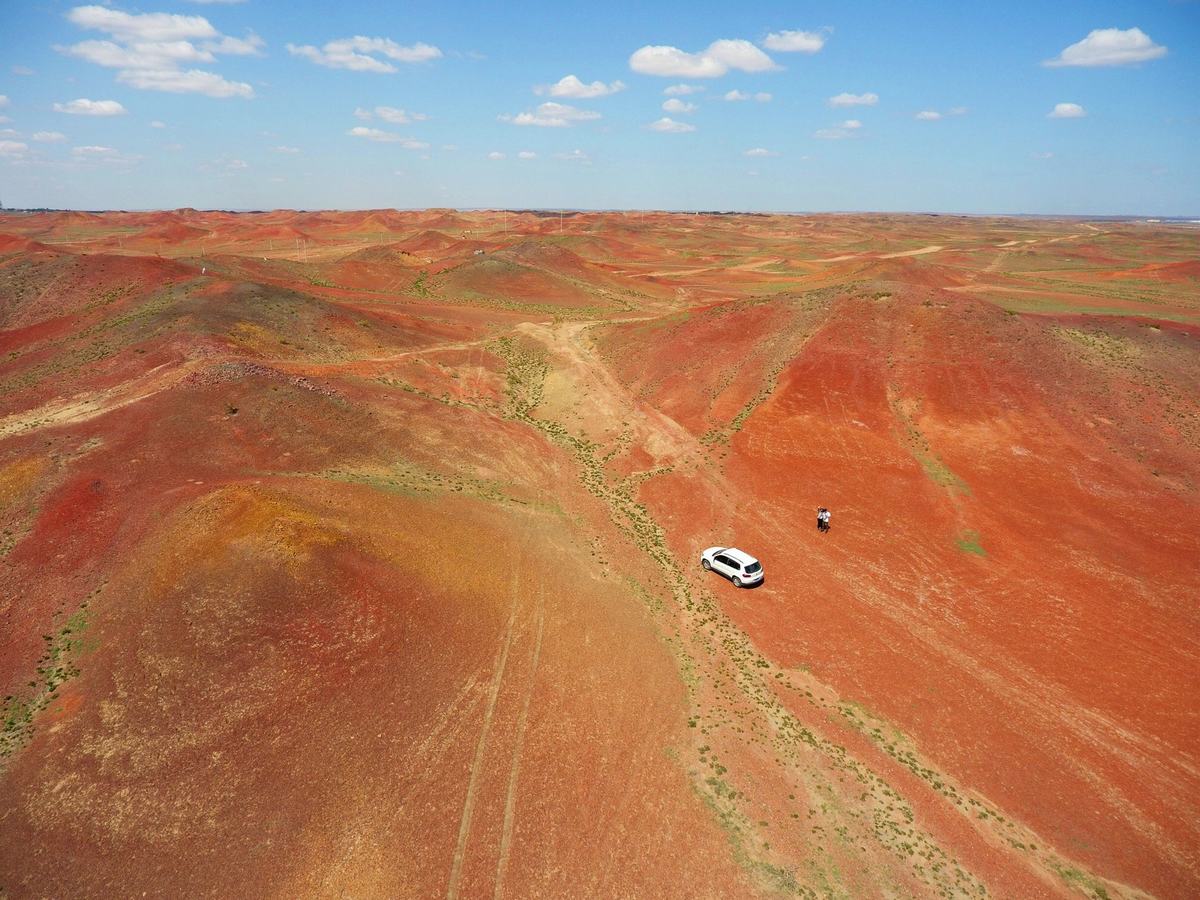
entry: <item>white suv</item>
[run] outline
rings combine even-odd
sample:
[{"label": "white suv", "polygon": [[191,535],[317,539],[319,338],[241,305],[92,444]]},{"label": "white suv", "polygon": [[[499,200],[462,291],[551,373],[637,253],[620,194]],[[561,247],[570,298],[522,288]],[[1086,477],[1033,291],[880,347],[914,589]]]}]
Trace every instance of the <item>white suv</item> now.
[{"label": "white suv", "polygon": [[763,578],[763,569],[761,563],[753,557],[735,548],[710,547],[701,553],[701,565],[705,571],[715,571],[730,578],[735,587],[747,586],[761,582]]}]

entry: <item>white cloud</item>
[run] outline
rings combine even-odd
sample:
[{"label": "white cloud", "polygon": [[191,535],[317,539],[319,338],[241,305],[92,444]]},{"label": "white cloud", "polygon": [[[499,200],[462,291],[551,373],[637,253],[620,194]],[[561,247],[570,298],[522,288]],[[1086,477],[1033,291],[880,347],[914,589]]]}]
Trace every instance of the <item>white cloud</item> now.
[{"label": "white cloud", "polygon": [[762,103],[769,102],[772,98],[772,94],[765,92],[759,92],[752,94],[736,89],[726,92],[723,96],[724,100],[732,102],[739,102],[753,100]]},{"label": "white cloud", "polygon": [[534,93],[539,95],[548,94],[554,97],[563,97],[577,99],[590,99],[607,96],[625,89],[626,85],[618,80],[608,84],[598,80],[590,83],[585,83],[571,73],[552,85],[539,85],[534,88]]},{"label": "white cloud", "polygon": [[355,109],[354,116],[362,120],[369,120],[375,117],[392,124],[406,125],[416,121],[424,121],[428,119],[428,115],[421,113],[411,113],[405,110],[388,106],[377,106],[372,110],[365,109],[360,107]]},{"label": "white cloud", "polygon": [[770,33],[762,43],[768,49],[780,52],[792,52],[815,53],[821,50],[825,43],[828,30],[821,32],[810,32],[798,30],[788,31],[788,30]]},{"label": "white cloud", "polygon": [[408,112],[404,110],[387,106],[377,106],[374,113],[382,120],[394,124],[407,124],[410,122],[428,120],[429,116],[427,114],[414,112]]},{"label": "white cloud", "polygon": [[343,50],[336,52],[324,52],[311,45],[296,45],[289,43],[286,48],[290,54],[307,59],[317,64],[333,68],[340,68],[358,71],[367,71],[379,73],[393,73],[397,71],[395,66],[373,57]]},{"label": "white cloud", "polygon": [[157,129],[162,129],[166,127],[165,123],[159,120],[154,120],[149,123],[149,127]]},{"label": "white cloud", "polygon": [[706,89],[704,86],[686,84],[682,83],[669,86],[664,89],[663,93],[668,96],[686,96],[702,92]]},{"label": "white cloud", "polygon": [[132,164],[140,160],[140,156],[123,154],[114,148],[105,146],[87,145],[72,148],[72,153],[76,160],[83,163],[96,163],[126,165]]},{"label": "white cloud", "polygon": [[11,102],[7,95],[0,95],[0,108],[6,108],[10,106]]},{"label": "white cloud", "polygon": [[579,109],[575,107],[553,101],[548,101],[539,105],[534,112],[523,112],[515,116],[502,114],[498,119],[520,126],[556,127],[569,127],[576,123],[598,119],[602,116],[595,111]]},{"label": "white cloud", "polygon": [[648,129],[665,133],[681,133],[692,132],[696,130],[695,126],[690,124],[676,121],[668,117],[664,117],[646,126]]},{"label": "white cloud", "polygon": [[386,59],[403,63],[419,63],[443,57],[443,53],[438,47],[421,42],[406,47],[386,38],[355,37],[329,41],[320,48],[310,45],[287,44],[287,50],[292,54],[326,67],[381,73],[392,73],[398,70]]},{"label": "white cloud", "polygon": [[207,19],[201,16],[187,16],[163,13],[131,14],[96,5],[75,7],[65,17],[79,27],[106,32],[123,41],[173,41],[210,38],[215,38],[220,35]]},{"label": "white cloud", "polygon": [[184,149],[184,145],[180,143],[170,143],[165,145],[164,144],[164,149],[172,152],[176,152],[180,151]]},{"label": "white cloud", "polygon": [[11,118],[9,117],[0,115],[0,123],[6,123],[11,122]]},{"label": "white cloud", "polygon": [[879,98],[877,94],[870,92],[859,94],[855,94],[843,92],[828,99],[828,103],[831,107],[864,106],[872,106],[877,105]]},{"label": "white cloud", "polygon": [[205,17],[160,13],[130,14],[103,6],[92,5],[73,8],[67,15],[68,20],[79,27],[108,33],[110,40],[86,40],[70,46],[56,46],[57,51],[100,66],[118,69],[117,81],[136,88],[177,93],[198,93],[213,97],[253,97],[253,90],[248,83],[228,81],[216,73],[196,69],[182,70],[183,65],[215,63],[218,55],[259,55],[265,43],[253,32],[243,39],[222,35]]},{"label": "white cloud", "polygon": [[356,126],[347,132],[348,136],[360,137],[377,143],[396,143],[405,149],[414,150],[425,150],[431,146],[427,143],[375,128]]},{"label": "white cloud", "polygon": [[294,155],[302,152],[299,148],[283,145],[281,145],[274,147],[274,151],[280,153]]},{"label": "white cloud", "polygon": [[960,116],[965,115],[968,111],[966,107],[952,107],[945,113],[935,110],[923,110],[915,114],[914,118],[920,121],[937,121],[949,116]]},{"label": "white cloud", "polygon": [[502,152],[497,151],[493,151],[487,154],[487,158],[490,160],[502,160],[506,158],[506,154]]},{"label": "white cloud", "polygon": [[1056,104],[1051,112],[1047,114],[1047,118],[1081,118],[1086,116],[1086,111],[1080,104],[1066,102]]},{"label": "white cloud", "polygon": [[444,144],[441,148],[443,151],[454,152],[459,149],[457,145],[451,144]]},{"label": "white cloud", "polygon": [[236,159],[229,159],[226,163],[225,167],[229,170],[243,170],[249,168],[249,164],[243,160],[234,158]]},{"label": "white cloud", "polygon": [[675,47],[647,45],[632,53],[629,62],[630,67],[633,71],[645,74],[672,77],[718,77],[728,72],[728,66],[709,56],[702,54],[689,54]]},{"label": "white cloud", "polygon": [[222,36],[219,41],[205,43],[202,47],[214,53],[228,55],[255,56],[262,55],[261,51],[266,43],[256,34],[251,33],[246,39],[240,39],[229,36]]},{"label": "white cloud", "polygon": [[1160,58],[1167,54],[1167,48],[1156,43],[1138,27],[1125,30],[1110,28],[1093,30],[1083,39],[1065,48],[1058,57],[1046,61],[1042,64],[1051,67],[1074,66],[1114,66],[1134,64]]},{"label": "white cloud", "polygon": [[759,72],[775,70],[779,68],[772,59],[748,41],[739,39],[735,40],[716,40],[705,53],[730,68],[746,72]]},{"label": "white cloud", "polygon": [[537,158],[537,153],[532,151],[526,151],[528,150],[518,152],[517,157],[523,160],[531,160]]},{"label": "white cloud", "polygon": [[103,67],[123,69],[155,69],[172,68],[184,63],[215,63],[215,57],[210,51],[204,50],[187,41],[157,42],[140,42],[123,46],[108,40],[89,40],[67,47],[55,46],[60,52]]},{"label": "white cloud", "polygon": [[247,83],[229,81],[214,73],[195,69],[185,71],[174,69],[158,69],[136,70],[121,70],[117,76],[117,81],[139,89],[154,90],[173,93],[196,93],[215,98],[241,97],[249,99],[254,96],[253,88]]},{"label": "white cloud", "polygon": [[20,76],[31,76],[35,74],[34,70],[28,67],[21,65],[12,65],[9,70],[14,74]]},{"label": "white cloud", "polygon": [[760,147],[745,150],[743,155],[750,157],[776,157],[780,153]]},{"label": "white cloud", "polygon": [[586,164],[591,162],[590,156],[585,152],[580,149],[576,149],[570,152],[561,152],[555,154],[555,158],[560,160],[567,161],[580,162]]},{"label": "white cloud", "polygon": [[1046,160],[1050,159],[1054,157],[1054,152],[1035,152],[1031,154],[1032,158],[1040,160]]},{"label": "white cloud", "polygon": [[814,136],[820,139],[829,140],[834,140],[850,138],[854,136],[856,132],[863,127],[861,121],[854,119],[848,119],[838,125],[831,128],[821,129],[815,132]]},{"label": "white cloud", "polygon": [[677,98],[671,98],[662,103],[662,109],[667,112],[678,113],[689,113],[693,112],[698,108],[696,104],[683,101]]},{"label": "white cloud", "polygon": [[66,137],[63,133],[55,131],[40,131],[33,134],[32,138],[35,142],[52,143],[56,143],[65,141]]},{"label": "white cloud", "polygon": [[15,159],[23,157],[28,153],[28,145],[22,142],[6,140],[0,140],[0,157],[5,157],[11,159]]},{"label": "white cloud", "polygon": [[83,97],[66,103],[53,103],[53,109],[58,112],[76,115],[103,116],[113,116],[126,114],[127,110],[116,100],[106,100],[94,101]]},{"label": "white cloud", "polygon": [[770,57],[749,41],[740,39],[723,39],[712,42],[707,49],[696,53],[689,53],[672,46],[647,45],[634,52],[629,59],[631,69],[642,74],[670,77],[699,78],[720,77],[732,69],[748,72],[761,72],[779,68]]}]

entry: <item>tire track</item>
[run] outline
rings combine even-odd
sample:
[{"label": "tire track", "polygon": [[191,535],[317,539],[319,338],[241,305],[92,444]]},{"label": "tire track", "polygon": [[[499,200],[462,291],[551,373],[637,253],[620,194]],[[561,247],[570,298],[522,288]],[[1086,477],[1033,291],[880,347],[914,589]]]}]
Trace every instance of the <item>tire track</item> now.
[{"label": "tire track", "polygon": [[501,839],[493,892],[494,900],[500,900],[503,894],[503,885],[510,857],[512,833],[515,816],[515,804],[525,732],[533,693],[535,687],[544,630],[544,591],[539,596],[537,614],[537,627],[526,691],[518,721],[505,805]]},{"label": "tire track", "polygon": [[515,620],[520,603],[518,592],[518,574],[524,551],[522,544],[514,570],[511,607],[503,644],[494,670],[480,734],[473,759],[463,808],[457,845],[453,859],[447,891],[448,900],[456,900],[459,896],[461,876],[471,827],[479,781],[488,744],[493,716],[512,641]]}]

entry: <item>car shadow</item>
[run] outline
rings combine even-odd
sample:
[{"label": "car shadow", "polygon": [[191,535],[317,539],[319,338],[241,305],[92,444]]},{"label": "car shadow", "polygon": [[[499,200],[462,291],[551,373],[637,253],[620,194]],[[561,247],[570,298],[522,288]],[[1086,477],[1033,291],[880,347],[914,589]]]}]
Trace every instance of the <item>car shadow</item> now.
[{"label": "car shadow", "polygon": [[[765,576],[760,580],[750,584],[742,584],[739,589],[744,590],[755,590],[761,587],[765,582]],[[710,574],[714,574],[724,579],[732,585],[732,578],[721,573],[717,572],[710,572]]]},{"label": "car shadow", "polygon": [[[765,582],[765,574],[764,577],[758,581],[750,584],[744,584],[739,587],[743,590],[754,590],[760,588]],[[710,569],[705,571],[707,574],[714,575],[727,581],[732,585],[732,577]]]}]

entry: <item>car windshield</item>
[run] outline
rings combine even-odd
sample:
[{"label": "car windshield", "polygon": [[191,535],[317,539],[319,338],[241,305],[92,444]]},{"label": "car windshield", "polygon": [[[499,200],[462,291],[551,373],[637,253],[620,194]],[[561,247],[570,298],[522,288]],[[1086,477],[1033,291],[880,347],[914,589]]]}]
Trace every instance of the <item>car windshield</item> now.
[{"label": "car windshield", "polygon": [[744,568],[747,573],[756,573],[762,569],[760,562],[752,562]]}]

